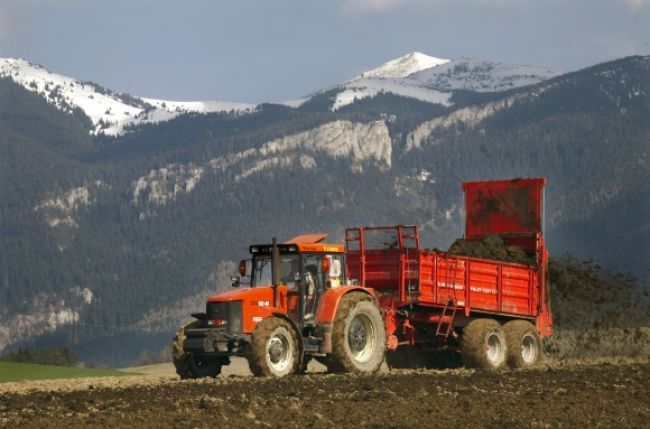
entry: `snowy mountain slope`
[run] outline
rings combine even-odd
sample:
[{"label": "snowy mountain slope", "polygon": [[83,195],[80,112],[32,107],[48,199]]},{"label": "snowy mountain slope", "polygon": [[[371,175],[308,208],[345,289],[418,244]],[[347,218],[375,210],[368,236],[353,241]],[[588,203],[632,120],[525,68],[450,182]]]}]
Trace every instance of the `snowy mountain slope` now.
[{"label": "snowy mountain slope", "polygon": [[409,82],[427,85],[442,91],[463,90],[468,90],[480,92],[495,92],[538,83],[561,74],[556,71],[540,67],[507,64],[468,58],[460,58],[437,66],[415,72],[406,78]]},{"label": "snowy mountain slope", "polygon": [[364,72],[350,80],[338,86],[341,90],[336,96],[331,110],[336,110],[344,106],[354,103],[354,101],[369,97],[373,97],[381,92],[387,92],[416,99],[427,102],[439,104],[448,105],[450,94],[430,88],[418,82],[410,82],[404,79],[411,74],[447,63],[450,60],[433,57],[417,52],[413,52],[401,57],[387,62],[374,69]]},{"label": "snowy mountain slope", "polygon": [[140,98],[111,91],[92,83],[79,81],[69,77],[53,73],[42,67],[31,63],[23,59],[8,59],[0,58],[0,77],[8,77],[29,90],[36,92],[59,109],[70,112],[77,108],[81,109],[90,119],[93,125],[92,134],[118,135],[123,134],[128,127],[146,123],[154,123],[168,120],[183,114],[195,112],[199,113],[236,111],[245,112],[253,110],[256,106],[251,104],[214,101],[200,102],[180,102]]},{"label": "snowy mountain slope", "polygon": [[374,96],[383,91],[432,103],[450,105],[451,92],[455,90],[468,90],[480,92],[495,92],[538,83],[558,75],[559,72],[539,67],[513,65],[474,59],[463,58],[451,60],[428,56],[419,52],[414,52],[390,61],[374,69],[362,73],[349,81],[342,84],[331,109],[336,110],[359,99]]},{"label": "snowy mountain slope", "polygon": [[[428,56],[416,51],[399,58],[391,60],[376,68],[364,72],[348,81],[334,87],[338,91],[331,109],[336,110],[363,98],[372,97],[384,92],[412,98],[431,103],[449,106],[452,92],[459,89],[483,92],[499,91],[537,83],[557,75],[555,71],[538,67],[512,65],[465,58],[451,60]],[[29,90],[36,92],[60,109],[69,112],[80,108],[92,121],[91,133],[115,136],[123,134],[131,127],[142,124],[163,122],[188,113],[228,112],[245,113],[255,109],[255,104],[214,101],[192,101],[184,102],[138,97],[111,91],[89,82],[82,82],[69,77],[53,73],[23,59],[0,59],[0,77],[8,77]],[[312,97],[308,96],[297,100],[287,101],[281,104],[296,108]],[[334,88],[329,87],[316,93],[320,94]]]},{"label": "snowy mountain slope", "polygon": [[435,104],[450,105],[449,99],[451,96],[451,92],[445,92],[432,89],[423,84],[406,82],[404,79],[391,79],[363,78],[344,85],[341,91],[337,93],[332,110],[336,110],[342,107],[353,103],[358,100],[368,97],[373,97],[382,92],[387,92],[402,96],[408,97]]},{"label": "snowy mountain slope", "polygon": [[374,69],[365,72],[351,80],[358,80],[372,78],[403,78],[417,72],[448,63],[450,60],[433,57],[417,52],[412,52],[402,57],[389,61]]}]

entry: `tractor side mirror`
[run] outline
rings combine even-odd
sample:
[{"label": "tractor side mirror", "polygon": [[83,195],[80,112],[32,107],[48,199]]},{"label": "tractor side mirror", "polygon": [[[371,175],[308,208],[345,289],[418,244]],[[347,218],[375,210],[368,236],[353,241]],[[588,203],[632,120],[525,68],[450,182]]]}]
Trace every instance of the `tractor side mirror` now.
[{"label": "tractor side mirror", "polygon": [[240,277],[245,277],[246,275],[246,260],[241,260],[239,263],[239,271]]},{"label": "tractor side mirror", "polygon": [[239,276],[234,276],[232,277],[231,278],[231,283],[232,287],[235,288],[240,287],[241,279],[241,277]]}]

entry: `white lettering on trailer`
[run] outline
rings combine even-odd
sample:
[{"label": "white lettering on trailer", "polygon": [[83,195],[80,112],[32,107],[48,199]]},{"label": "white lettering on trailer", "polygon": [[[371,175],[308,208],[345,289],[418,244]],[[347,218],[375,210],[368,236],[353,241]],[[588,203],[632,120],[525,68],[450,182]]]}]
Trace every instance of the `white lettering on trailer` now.
[{"label": "white lettering on trailer", "polygon": [[473,292],[487,294],[496,295],[497,293],[498,292],[494,289],[490,288],[485,288],[473,286],[471,288],[470,286],[470,291]]},{"label": "white lettering on trailer", "polygon": [[443,289],[447,289],[464,290],[464,285],[460,284],[452,283],[450,284],[446,282],[438,282],[438,287]]},{"label": "white lettering on trailer", "polygon": [[259,316],[255,316],[252,318],[253,322],[259,322],[263,320],[263,318]]}]

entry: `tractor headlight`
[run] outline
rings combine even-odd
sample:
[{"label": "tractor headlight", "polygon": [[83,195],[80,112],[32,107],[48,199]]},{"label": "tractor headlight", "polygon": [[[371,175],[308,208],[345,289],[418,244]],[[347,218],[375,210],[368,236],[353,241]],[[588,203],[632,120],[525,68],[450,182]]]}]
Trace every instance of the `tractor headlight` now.
[{"label": "tractor headlight", "polygon": [[231,301],[227,302],[207,302],[206,313],[209,326],[219,327],[223,328],[232,334],[240,334],[242,331],[242,301]]}]

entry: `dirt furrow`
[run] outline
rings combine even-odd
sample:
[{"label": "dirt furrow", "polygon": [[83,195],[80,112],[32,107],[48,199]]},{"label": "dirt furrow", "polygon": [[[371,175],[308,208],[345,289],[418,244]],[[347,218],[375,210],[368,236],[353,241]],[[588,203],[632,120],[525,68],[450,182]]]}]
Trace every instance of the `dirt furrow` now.
[{"label": "dirt furrow", "polygon": [[0,423],[8,427],[114,427],[126,425],[136,427],[252,427],[408,427],[419,426],[484,427],[646,427],[650,418],[650,363],[616,365],[609,364],[542,368],[532,370],[489,373],[464,370],[438,371],[401,371],[370,376],[314,374],[277,380],[246,377],[221,377],[215,380],[177,381],[165,378],[151,384],[117,385],[110,387],[89,385],[84,389],[68,391],[38,391],[26,394],[5,392],[0,394]]}]

